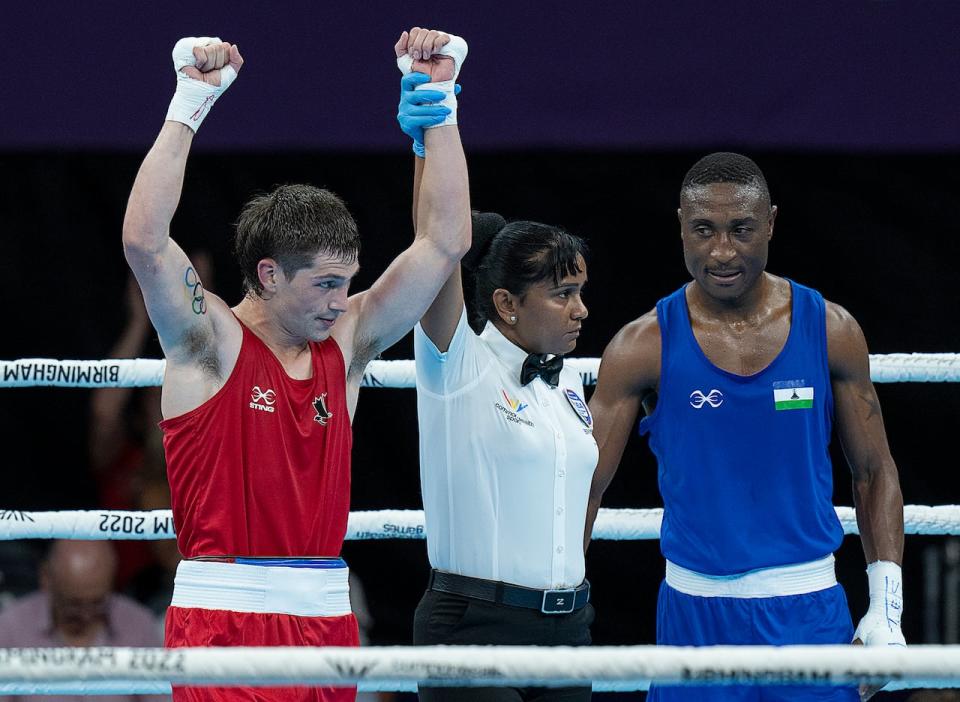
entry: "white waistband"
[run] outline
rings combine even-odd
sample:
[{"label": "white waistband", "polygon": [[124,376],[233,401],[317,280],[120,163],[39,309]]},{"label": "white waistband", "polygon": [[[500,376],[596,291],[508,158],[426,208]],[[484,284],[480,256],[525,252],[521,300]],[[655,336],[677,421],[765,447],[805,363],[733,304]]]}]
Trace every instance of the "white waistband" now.
[{"label": "white waistband", "polygon": [[760,598],[804,594],[826,589],[837,584],[834,566],[835,557],[831,554],[821,559],[805,563],[766,568],[728,576],[711,576],[689,570],[667,560],[665,582],[672,588],[685,594],[708,597]]},{"label": "white waistband", "polygon": [[259,613],[274,613],[324,617],[345,615],[351,612],[349,593],[349,568],[322,569],[251,565],[220,562],[183,560],[178,566],[171,606]]}]

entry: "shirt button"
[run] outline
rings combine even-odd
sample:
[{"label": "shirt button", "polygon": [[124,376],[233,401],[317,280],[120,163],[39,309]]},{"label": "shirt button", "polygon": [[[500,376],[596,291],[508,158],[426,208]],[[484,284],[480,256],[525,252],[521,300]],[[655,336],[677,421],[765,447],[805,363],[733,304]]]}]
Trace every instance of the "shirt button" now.
[{"label": "shirt button", "polygon": [[563,507],[558,507],[556,510],[556,514],[559,515],[560,515],[563,513],[564,509]]},{"label": "shirt button", "polygon": [[550,407],[550,402],[546,400],[543,402],[543,406],[546,407]]},{"label": "shirt button", "polygon": [[562,546],[558,546],[556,550],[558,554],[559,553],[563,553],[564,549],[565,548],[561,545]]},{"label": "shirt button", "polygon": [[565,471],[561,469],[562,470],[559,470],[557,475],[562,478],[565,477]]}]

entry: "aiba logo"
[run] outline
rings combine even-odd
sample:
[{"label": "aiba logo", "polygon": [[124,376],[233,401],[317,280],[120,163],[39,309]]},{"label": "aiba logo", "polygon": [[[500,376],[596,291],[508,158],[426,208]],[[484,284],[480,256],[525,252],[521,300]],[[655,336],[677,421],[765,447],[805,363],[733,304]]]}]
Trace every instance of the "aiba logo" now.
[{"label": "aiba logo", "polygon": [[251,393],[251,401],[249,405],[250,408],[271,413],[275,411],[274,405],[276,401],[277,394],[273,389],[261,390],[260,386],[253,386]]},{"label": "aiba logo", "polygon": [[695,409],[701,409],[705,404],[715,409],[720,407],[724,401],[723,393],[716,389],[712,389],[705,395],[701,390],[694,390],[690,395],[690,405]]}]

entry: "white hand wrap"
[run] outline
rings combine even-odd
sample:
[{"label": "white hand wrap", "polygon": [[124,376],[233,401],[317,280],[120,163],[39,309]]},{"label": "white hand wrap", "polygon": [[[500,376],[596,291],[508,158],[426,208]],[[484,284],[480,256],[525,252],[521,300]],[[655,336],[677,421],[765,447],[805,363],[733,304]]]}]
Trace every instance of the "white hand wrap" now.
[{"label": "white hand wrap", "polygon": [[168,109],[166,120],[183,123],[196,132],[202,122],[219,96],[227,89],[237,76],[236,70],[228,64],[221,68],[221,86],[215,86],[191,78],[181,71],[183,67],[197,65],[192,48],[221,42],[217,37],[187,37],[179,40],[173,49],[172,56],[177,78],[177,87]]},{"label": "white hand wrap", "polygon": [[870,603],[867,613],[860,621],[854,636],[868,646],[884,645],[905,646],[906,642],[901,630],[901,618],[903,606],[901,567],[893,562],[885,561],[878,561],[868,565],[867,569],[870,598]]},{"label": "white hand wrap", "polygon": [[[457,124],[457,99],[455,95],[455,86],[457,77],[468,52],[468,46],[463,38],[451,34],[449,42],[440,49],[439,55],[452,57],[454,64],[454,74],[452,80],[426,83],[417,86],[415,90],[433,90],[445,93],[445,98],[439,103],[449,108],[451,112],[442,123],[426,127],[424,129]],[[397,64],[403,75],[411,74],[414,61],[409,53],[397,58]]]}]

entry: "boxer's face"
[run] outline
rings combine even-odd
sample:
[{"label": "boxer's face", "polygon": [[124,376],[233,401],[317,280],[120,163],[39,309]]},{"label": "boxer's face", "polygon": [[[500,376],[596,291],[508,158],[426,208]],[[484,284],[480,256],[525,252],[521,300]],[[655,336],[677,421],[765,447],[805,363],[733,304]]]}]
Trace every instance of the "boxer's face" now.
[{"label": "boxer's face", "polygon": [[274,300],[279,322],[288,335],[295,338],[318,342],[328,338],[336,321],[348,309],[348,292],[351,281],[360,269],[356,259],[345,260],[341,257],[318,253],[310,266],[297,270],[289,279],[281,270],[277,276]]},{"label": "boxer's face", "polygon": [[567,354],[575,349],[583,321],[589,313],[581,295],[587,280],[587,268],[583,258],[579,255],[576,262],[580,272],[564,277],[557,286],[552,279],[542,280],[530,286],[522,298],[518,298],[515,311],[517,321],[513,328],[517,339],[525,350],[531,353]]},{"label": "boxer's face", "polygon": [[708,185],[691,187],[683,191],[678,215],[680,221],[685,263],[690,274],[705,293],[718,300],[736,300],[754,287],[766,267],[769,242],[772,237],[777,208],[771,207],[763,192],[754,186],[731,183],[716,183]]}]

